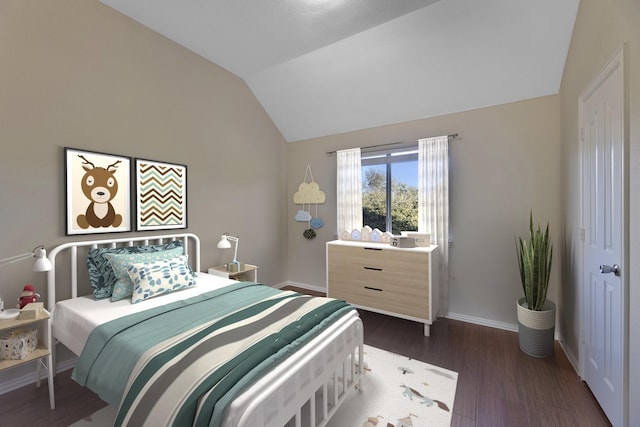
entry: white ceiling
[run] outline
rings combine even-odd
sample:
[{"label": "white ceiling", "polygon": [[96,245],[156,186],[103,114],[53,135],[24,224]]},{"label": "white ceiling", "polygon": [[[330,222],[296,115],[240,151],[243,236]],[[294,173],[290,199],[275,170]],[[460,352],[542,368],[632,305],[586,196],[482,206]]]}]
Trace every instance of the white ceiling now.
[{"label": "white ceiling", "polygon": [[289,142],[434,116],[558,93],[578,6],[578,0],[191,0],[101,0],[106,4],[208,59],[245,80],[281,132]]}]

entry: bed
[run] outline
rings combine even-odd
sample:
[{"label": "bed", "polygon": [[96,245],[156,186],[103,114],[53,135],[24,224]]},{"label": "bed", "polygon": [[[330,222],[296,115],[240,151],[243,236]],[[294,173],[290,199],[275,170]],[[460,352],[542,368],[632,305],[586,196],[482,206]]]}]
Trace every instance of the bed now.
[{"label": "bed", "polygon": [[[116,425],[186,425],[185,420],[194,425],[249,426],[324,426],[350,392],[360,387],[360,371],[357,366],[363,352],[363,327],[356,311],[342,301],[303,295],[253,283],[240,282],[200,272],[200,241],[195,234],[186,233],[63,243],[48,252],[53,268],[48,274],[48,307],[51,313],[51,341],[61,343],[80,357],[73,374],[75,380],[94,391],[109,404],[119,408]],[[95,260],[96,253],[104,254],[117,279],[107,298],[100,293],[105,289],[94,287],[95,266],[89,262],[88,273],[92,281],[93,294],[79,296],[79,289],[87,280],[86,258]],[[168,268],[188,277],[169,286],[157,287],[158,277]],[[132,293],[116,299],[118,285],[130,280],[134,282]],[[163,292],[172,286],[183,289]]]}]

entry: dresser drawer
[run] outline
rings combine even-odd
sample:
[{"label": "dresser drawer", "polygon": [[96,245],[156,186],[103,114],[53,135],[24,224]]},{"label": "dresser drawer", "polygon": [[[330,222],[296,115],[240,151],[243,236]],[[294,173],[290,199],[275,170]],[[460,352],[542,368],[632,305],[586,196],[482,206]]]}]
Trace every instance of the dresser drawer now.
[{"label": "dresser drawer", "polygon": [[373,246],[357,247],[330,245],[328,248],[328,262],[345,265],[355,269],[365,268],[372,269],[380,269],[399,272],[408,272],[418,274],[423,274],[429,271],[429,254],[422,252],[406,252],[392,249]]},{"label": "dresser drawer", "polygon": [[330,279],[330,285],[328,295],[333,298],[342,299],[356,305],[373,308],[414,317],[428,319],[430,315],[429,310],[429,294],[426,286],[418,290],[416,286],[408,287],[400,283],[392,281],[377,283],[367,280],[367,275],[359,278],[344,280],[340,278]]},{"label": "dresser drawer", "polygon": [[428,272],[427,268],[415,269],[409,271],[383,267],[374,267],[350,265],[342,262],[329,262],[328,269],[328,280],[331,289],[338,283],[342,286],[347,286],[352,283],[357,286],[366,285],[382,289],[399,294],[413,295],[427,293],[429,289]]}]

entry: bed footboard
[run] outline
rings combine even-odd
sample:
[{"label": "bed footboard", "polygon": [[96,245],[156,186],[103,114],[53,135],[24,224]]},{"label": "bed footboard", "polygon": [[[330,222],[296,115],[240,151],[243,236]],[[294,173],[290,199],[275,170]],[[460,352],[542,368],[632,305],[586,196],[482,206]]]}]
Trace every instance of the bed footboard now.
[{"label": "bed footboard", "polygon": [[255,394],[243,396],[244,401],[236,401],[236,404],[246,406],[238,417],[225,420],[225,424],[241,427],[303,427],[324,427],[350,392],[361,387],[361,371],[357,361],[362,360],[363,344],[363,326],[360,318],[355,314],[343,317],[333,332],[321,340],[314,339],[310,345],[305,346],[306,351],[299,351],[291,357],[297,358],[298,369],[283,372],[277,368],[258,381],[252,388],[259,391]]}]

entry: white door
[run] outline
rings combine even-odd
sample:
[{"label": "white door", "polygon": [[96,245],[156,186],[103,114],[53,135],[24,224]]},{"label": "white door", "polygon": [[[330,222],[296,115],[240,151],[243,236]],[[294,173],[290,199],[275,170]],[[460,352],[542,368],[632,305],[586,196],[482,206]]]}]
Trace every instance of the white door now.
[{"label": "white door", "polygon": [[583,223],[583,312],[581,357],[582,375],[611,422],[616,427],[624,425],[626,388],[625,375],[626,308],[625,269],[625,226],[624,115],[624,77],[621,51],[586,90],[579,100],[581,145],[582,149]]}]

